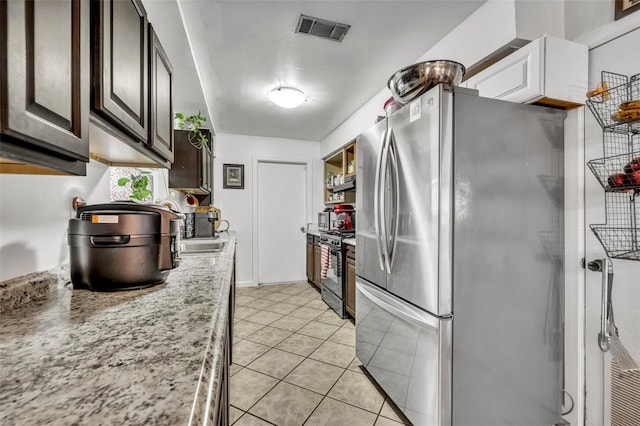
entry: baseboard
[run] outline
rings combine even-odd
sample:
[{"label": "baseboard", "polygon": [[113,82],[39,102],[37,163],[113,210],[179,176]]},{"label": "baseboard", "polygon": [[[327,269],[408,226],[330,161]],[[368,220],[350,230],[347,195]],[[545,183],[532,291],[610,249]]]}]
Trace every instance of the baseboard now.
[{"label": "baseboard", "polygon": [[[304,280],[301,280],[297,281],[284,282],[268,283],[260,283],[259,286],[269,286],[274,285],[291,284],[295,284],[306,283],[306,281]],[[236,283],[236,287],[254,287],[256,286],[253,281],[237,281]]]},{"label": "baseboard", "polygon": [[297,284],[302,284],[306,283],[306,280],[296,280],[294,281],[282,282],[264,283],[260,283],[259,286],[265,286],[278,285]]}]

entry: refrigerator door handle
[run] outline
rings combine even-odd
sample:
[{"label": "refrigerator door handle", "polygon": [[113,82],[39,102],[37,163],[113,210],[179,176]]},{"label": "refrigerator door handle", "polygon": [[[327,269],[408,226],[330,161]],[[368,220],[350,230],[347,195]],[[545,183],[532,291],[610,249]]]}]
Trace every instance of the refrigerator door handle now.
[{"label": "refrigerator door handle", "polygon": [[389,159],[389,148],[391,136],[393,132],[393,130],[390,126],[386,133],[386,136],[383,145],[382,161],[381,162],[384,166],[381,172],[381,179],[380,186],[382,195],[380,204],[381,226],[381,233],[384,262],[387,272],[390,272],[389,251],[389,239],[387,233],[387,217],[386,212],[387,202],[386,191],[387,175]]},{"label": "refrigerator door handle", "polygon": [[389,148],[390,155],[394,177],[394,186],[393,190],[395,194],[394,200],[395,204],[392,209],[394,217],[394,223],[390,254],[387,260],[387,268],[388,272],[392,271],[395,258],[399,225],[398,212],[400,205],[400,195],[399,172],[399,167],[397,155],[397,146],[394,135],[391,129],[389,139],[390,139]]},{"label": "refrigerator door handle", "polygon": [[379,153],[376,167],[374,187],[374,227],[376,238],[377,251],[380,268],[384,272],[384,264],[381,238],[380,219],[380,191],[382,186],[380,183],[382,164],[384,157],[384,152],[387,133],[386,130],[382,133],[381,148]]},{"label": "refrigerator door handle", "polygon": [[[357,288],[361,294],[371,301],[377,306],[390,313],[394,316],[417,326],[432,334],[438,335],[439,331],[439,323],[441,319],[419,311],[408,304],[402,303],[381,291],[370,287],[361,283],[357,283]],[[447,318],[442,318],[446,320]]]}]

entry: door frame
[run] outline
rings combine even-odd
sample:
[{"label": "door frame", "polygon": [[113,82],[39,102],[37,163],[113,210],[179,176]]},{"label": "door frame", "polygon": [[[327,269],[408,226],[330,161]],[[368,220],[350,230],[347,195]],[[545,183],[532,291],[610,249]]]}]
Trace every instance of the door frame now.
[{"label": "door frame", "polygon": [[258,195],[259,163],[293,164],[305,166],[305,216],[307,224],[313,222],[312,216],[313,172],[313,163],[312,159],[295,156],[289,157],[277,156],[279,157],[253,155],[252,158],[252,186],[253,190],[252,199],[252,227],[253,231],[252,242],[252,286],[259,286],[259,246],[258,217]]},{"label": "door frame", "polygon": [[563,394],[565,410],[571,407],[571,399],[573,400],[573,410],[563,417],[573,425],[583,425],[585,418],[585,328],[585,294],[586,270],[580,265],[586,254],[585,191],[585,173],[586,169],[585,152],[585,106],[567,111],[565,122],[564,166],[565,170],[564,184],[565,228],[565,285],[564,318],[565,325],[564,342],[564,388],[572,399]]}]

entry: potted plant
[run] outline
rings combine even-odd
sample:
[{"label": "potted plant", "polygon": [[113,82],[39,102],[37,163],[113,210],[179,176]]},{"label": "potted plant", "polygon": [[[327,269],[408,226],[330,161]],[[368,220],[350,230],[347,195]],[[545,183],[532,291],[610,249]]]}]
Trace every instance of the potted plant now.
[{"label": "potted plant", "polygon": [[189,142],[198,149],[201,149],[209,141],[207,136],[199,130],[207,119],[199,111],[196,115],[186,116],[182,113],[179,112],[175,114],[175,117],[178,121],[178,127],[181,129],[190,131],[188,137]]},{"label": "potted plant", "polygon": [[130,198],[141,202],[146,201],[151,197],[152,193],[148,188],[149,182],[148,175],[152,172],[135,169],[140,174],[131,174],[129,178],[125,177],[120,178],[117,182],[118,186],[126,186],[130,181],[131,185],[131,191]]}]

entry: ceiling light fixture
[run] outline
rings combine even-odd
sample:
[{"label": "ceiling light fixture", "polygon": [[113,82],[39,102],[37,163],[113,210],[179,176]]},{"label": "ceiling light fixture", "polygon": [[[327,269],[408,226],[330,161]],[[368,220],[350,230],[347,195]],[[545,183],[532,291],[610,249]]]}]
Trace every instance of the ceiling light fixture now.
[{"label": "ceiling light fixture", "polygon": [[269,92],[269,99],[274,103],[279,106],[283,108],[293,108],[297,107],[306,101],[306,97],[304,93],[296,88],[288,87],[277,87]]}]

